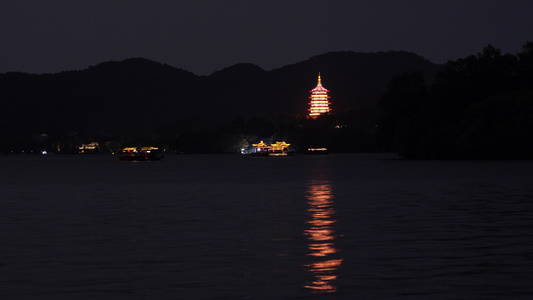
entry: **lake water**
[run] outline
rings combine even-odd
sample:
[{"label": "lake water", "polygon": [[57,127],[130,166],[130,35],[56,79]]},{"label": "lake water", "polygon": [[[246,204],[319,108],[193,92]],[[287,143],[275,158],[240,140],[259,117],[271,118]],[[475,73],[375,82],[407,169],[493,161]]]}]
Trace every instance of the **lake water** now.
[{"label": "lake water", "polygon": [[297,156],[282,158],[261,158],[242,155],[177,155],[153,162],[122,162],[110,155],[64,156],[0,156],[0,299],[532,299],[533,292],[533,161],[419,161],[399,160],[389,154],[331,154],[323,156]]}]

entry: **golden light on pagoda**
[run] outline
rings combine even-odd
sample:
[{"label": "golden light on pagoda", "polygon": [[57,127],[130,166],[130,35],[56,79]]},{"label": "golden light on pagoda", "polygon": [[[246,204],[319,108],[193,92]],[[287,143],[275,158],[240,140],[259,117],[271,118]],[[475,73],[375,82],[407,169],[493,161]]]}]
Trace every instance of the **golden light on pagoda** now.
[{"label": "golden light on pagoda", "polygon": [[316,87],[309,92],[311,92],[310,101],[309,106],[310,104],[309,113],[309,117],[313,118],[317,118],[319,116],[324,114],[328,114],[331,110],[329,107],[330,103],[328,94],[329,90],[328,90],[322,86],[320,72],[318,78],[318,83]]}]

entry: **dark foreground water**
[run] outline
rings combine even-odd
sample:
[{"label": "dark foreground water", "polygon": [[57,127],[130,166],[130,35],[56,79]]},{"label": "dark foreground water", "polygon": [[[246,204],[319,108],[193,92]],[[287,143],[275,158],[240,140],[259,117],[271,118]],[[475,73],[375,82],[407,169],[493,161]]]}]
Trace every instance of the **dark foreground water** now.
[{"label": "dark foreground water", "polygon": [[533,299],[533,161],[408,161],[392,159],[390,155],[331,155],[327,156],[295,156],[287,158],[256,158],[238,155],[170,156],[158,162],[120,162],[116,156],[1,156],[0,162],[0,299]]}]

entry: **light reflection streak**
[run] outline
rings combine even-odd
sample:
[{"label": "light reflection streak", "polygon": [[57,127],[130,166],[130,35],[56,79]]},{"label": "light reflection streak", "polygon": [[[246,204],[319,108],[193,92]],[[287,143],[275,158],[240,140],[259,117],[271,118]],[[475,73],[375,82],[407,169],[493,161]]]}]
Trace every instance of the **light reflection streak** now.
[{"label": "light reflection streak", "polygon": [[329,259],[328,256],[338,253],[339,251],[335,246],[334,241],[337,237],[335,230],[333,226],[337,221],[334,217],[335,210],[333,206],[334,202],[334,198],[331,185],[328,180],[314,180],[309,183],[306,197],[307,199],[309,218],[306,222],[308,226],[304,233],[308,240],[309,255],[321,260],[308,264],[304,265],[305,269],[313,275],[313,280],[307,283],[303,287],[310,289],[316,293],[328,293],[337,292],[337,287],[331,283],[337,279],[336,272],[342,264],[343,259]]}]

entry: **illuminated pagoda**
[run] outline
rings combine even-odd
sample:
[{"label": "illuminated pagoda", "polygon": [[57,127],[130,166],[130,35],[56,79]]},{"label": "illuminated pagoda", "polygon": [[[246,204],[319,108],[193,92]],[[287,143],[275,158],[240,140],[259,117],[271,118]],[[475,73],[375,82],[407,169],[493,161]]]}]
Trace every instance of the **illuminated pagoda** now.
[{"label": "illuminated pagoda", "polygon": [[322,86],[320,72],[318,78],[318,83],[316,87],[310,91],[311,93],[310,99],[309,118],[316,118],[321,115],[328,114],[331,110],[329,107],[330,103],[328,94],[329,90],[328,90]]}]

